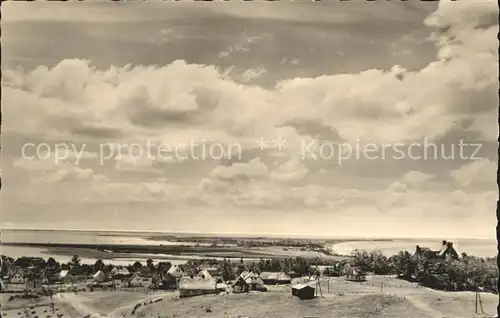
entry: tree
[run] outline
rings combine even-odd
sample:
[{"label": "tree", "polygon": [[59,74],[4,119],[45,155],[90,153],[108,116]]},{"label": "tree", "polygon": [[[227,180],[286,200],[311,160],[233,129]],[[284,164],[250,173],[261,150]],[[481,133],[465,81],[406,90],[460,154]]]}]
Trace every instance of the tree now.
[{"label": "tree", "polygon": [[223,280],[226,281],[231,280],[235,278],[235,276],[232,270],[231,264],[226,260],[224,260],[221,267],[222,275]]},{"label": "tree", "polygon": [[152,271],[155,269],[153,260],[150,257],[149,259],[148,257],[146,266]]},{"label": "tree", "polygon": [[80,265],[81,260],[79,256],[78,255],[74,255],[71,260],[70,263],[71,266],[75,266],[75,267]]},{"label": "tree", "polygon": [[98,259],[95,263],[93,268],[94,270],[94,272],[98,272],[98,271],[103,269],[104,268],[104,264],[102,260],[103,259]]},{"label": "tree", "polygon": [[47,266],[51,268],[55,268],[59,266],[59,265],[55,260],[54,258],[50,257],[49,257],[47,261]]},{"label": "tree", "polygon": [[137,261],[133,263],[132,267],[133,267],[135,271],[140,270],[138,269],[142,268],[142,264],[138,261]]}]

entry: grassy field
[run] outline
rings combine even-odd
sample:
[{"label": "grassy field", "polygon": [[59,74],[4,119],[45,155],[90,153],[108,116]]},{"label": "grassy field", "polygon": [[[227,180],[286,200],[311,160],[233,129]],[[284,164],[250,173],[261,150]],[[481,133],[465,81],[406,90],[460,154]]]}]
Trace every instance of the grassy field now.
[{"label": "grassy field", "polygon": [[[229,294],[211,295],[177,299],[174,293],[159,293],[147,295],[139,292],[116,292],[68,293],[57,295],[51,300],[47,298],[30,301],[21,301],[5,302],[5,298],[2,299],[4,317],[59,317],[51,313],[49,305],[51,301],[55,303],[56,313],[65,317],[84,317],[92,313],[94,317],[171,317],[209,317],[216,318],[257,317],[261,318],[338,317],[492,317],[496,310],[499,296],[490,294],[481,294],[484,313],[475,314],[475,294],[470,292],[446,292],[432,290],[390,277],[373,276],[363,283],[347,282],[341,279],[334,279],[320,283],[322,295],[315,299],[302,301],[292,296],[290,286],[268,286],[268,293],[253,292],[246,294]],[[137,303],[148,304],[140,306],[133,315],[132,310]],[[30,315],[25,314],[23,308],[29,308]],[[150,300],[159,300],[163,300],[149,304]]]}]

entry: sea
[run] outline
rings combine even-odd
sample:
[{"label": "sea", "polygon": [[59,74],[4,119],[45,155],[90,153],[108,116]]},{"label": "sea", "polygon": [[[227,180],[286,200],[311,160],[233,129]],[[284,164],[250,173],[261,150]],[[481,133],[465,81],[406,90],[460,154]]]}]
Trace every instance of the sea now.
[{"label": "sea", "polygon": [[[11,243],[44,243],[77,244],[96,244],[159,245],[183,244],[187,246],[197,244],[192,242],[151,240],[147,238],[162,235],[190,236],[190,233],[160,233],[116,231],[94,231],[44,230],[1,230],[0,254],[14,258],[24,256],[41,257],[46,259],[50,257],[61,263],[70,262],[71,256],[50,254],[44,247],[9,246],[4,244]],[[363,251],[379,250],[384,254],[389,256],[404,250],[414,253],[416,245],[437,250],[441,249],[441,239],[421,239],[411,238],[403,239],[399,238],[393,239],[388,238],[383,240],[371,240],[365,239],[345,241],[341,243],[332,243],[325,247],[340,255],[350,255],[355,249]],[[448,240],[453,242],[455,248],[459,254],[464,252],[470,255],[485,257],[492,257],[497,255],[497,240],[479,239],[465,239],[455,238]],[[202,258],[195,256],[183,256],[163,254],[140,254],[135,253],[133,258],[107,258],[105,262],[117,265],[127,265],[137,261],[144,261],[150,258],[155,262],[164,261],[169,261],[174,264],[180,264],[185,263],[187,259]],[[81,257],[83,263],[94,263],[97,259]],[[202,236],[197,233],[191,236]],[[340,238],[331,238],[338,240]]]}]

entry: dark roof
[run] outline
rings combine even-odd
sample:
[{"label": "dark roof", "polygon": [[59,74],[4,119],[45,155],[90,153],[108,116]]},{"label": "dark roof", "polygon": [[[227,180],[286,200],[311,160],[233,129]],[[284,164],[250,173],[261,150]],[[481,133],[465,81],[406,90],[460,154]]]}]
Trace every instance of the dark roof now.
[{"label": "dark roof", "polygon": [[246,285],[249,283],[241,276],[240,276],[233,282],[232,286],[234,286],[238,284],[238,283],[242,283],[242,284]]},{"label": "dark roof", "polygon": [[297,284],[292,286],[292,289],[295,289],[300,290],[309,288],[311,289],[315,289],[315,287],[308,284]]}]

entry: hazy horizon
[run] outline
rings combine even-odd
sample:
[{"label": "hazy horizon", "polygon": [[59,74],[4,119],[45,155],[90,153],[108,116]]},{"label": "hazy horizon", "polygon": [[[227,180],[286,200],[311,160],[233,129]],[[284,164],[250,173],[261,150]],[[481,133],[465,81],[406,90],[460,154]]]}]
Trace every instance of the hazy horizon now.
[{"label": "hazy horizon", "polygon": [[138,234],[171,235],[173,236],[178,235],[184,236],[191,235],[206,235],[206,237],[228,237],[253,238],[257,238],[261,237],[268,238],[282,238],[305,239],[332,240],[339,239],[368,240],[372,239],[377,240],[439,240],[455,240],[459,239],[472,240],[496,240],[489,237],[419,237],[397,236],[349,236],[347,235],[337,236],[329,234],[318,234],[314,235],[305,233],[282,233],[278,234],[268,233],[256,233],[234,232],[205,232],[201,231],[195,232],[171,231],[149,230],[117,229],[66,229],[44,228],[2,228],[1,231],[22,231],[73,232],[107,233],[134,234]]}]

